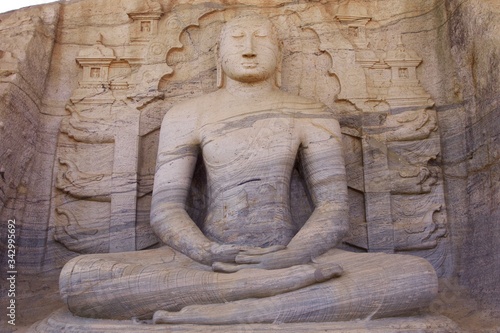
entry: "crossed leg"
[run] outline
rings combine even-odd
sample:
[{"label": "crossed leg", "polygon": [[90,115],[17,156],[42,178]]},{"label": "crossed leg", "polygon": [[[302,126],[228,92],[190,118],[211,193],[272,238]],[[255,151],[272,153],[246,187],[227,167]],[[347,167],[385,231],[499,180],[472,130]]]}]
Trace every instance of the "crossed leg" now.
[{"label": "crossed leg", "polygon": [[180,324],[184,323],[199,324],[228,324],[249,323],[345,321],[354,319],[386,317],[411,313],[430,304],[437,293],[437,278],[434,270],[427,260],[412,256],[379,254],[357,254],[333,249],[316,260],[320,264],[337,261],[344,269],[344,273],[341,277],[312,285],[296,290],[261,299],[246,299],[220,304],[188,306],[177,312],[160,310],[155,313],[153,319],[155,323],[163,323]]},{"label": "crossed leg", "polygon": [[60,289],[64,300],[72,314],[84,317],[117,319],[150,318],[156,310],[177,311],[190,305],[223,303],[250,298],[263,298],[303,288],[332,278],[341,274],[342,270],[339,266],[326,263],[315,263],[276,270],[249,269],[230,274],[213,272],[210,267],[202,265],[168,247],[163,247],[159,249],[126,253],[101,254],[80,256],[69,261],[63,268],[60,278]]}]

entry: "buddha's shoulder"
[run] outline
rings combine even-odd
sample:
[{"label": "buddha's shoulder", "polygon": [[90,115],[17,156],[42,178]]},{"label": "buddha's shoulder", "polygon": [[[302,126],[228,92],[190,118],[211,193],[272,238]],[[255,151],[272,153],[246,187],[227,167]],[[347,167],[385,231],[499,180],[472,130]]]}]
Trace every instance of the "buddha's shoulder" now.
[{"label": "buddha's shoulder", "polygon": [[297,110],[297,112],[304,112],[313,114],[317,114],[330,113],[328,107],[322,103],[312,99],[282,91],[280,91],[281,98],[280,99],[285,107],[290,109]]},{"label": "buddha's shoulder", "polygon": [[[253,106],[258,107],[264,106],[267,108],[284,109],[293,113],[298,113],[331,115],[329,108],[322,103],[309,98],[304,97],[279,90],[268,96],[265,100],[261,100]],[[222,90],[218,90],[213,92],[194,97],[174,105],[167,113],[174,117],[182,116],[183,117],[197,117],[201,116],[206,112],[212,113],[216,110],[226,107],[228,103],[231,103],[226,92]]]},{"label": "buddha's shoulder", "polygon": [[307,127],[312,126],[316,127],[318,126],[326,128],[332,131],[340,131],[339,123],[333,111],[329,107],[322,103],[312,99],[300,96],[282,92],[284,109],[289,112],[291,112],[296,120],[302,125]]},{"label": "buddha's shoulder", "polygon": [[189,98],[181,102],[174,104],[168,111],[165,116],[166,119],[177,118],[182,118],[186,119],[193,118],[197,118],[208,108],[210,108],[210,104],[216,99],[215,92],[191,98]]}]

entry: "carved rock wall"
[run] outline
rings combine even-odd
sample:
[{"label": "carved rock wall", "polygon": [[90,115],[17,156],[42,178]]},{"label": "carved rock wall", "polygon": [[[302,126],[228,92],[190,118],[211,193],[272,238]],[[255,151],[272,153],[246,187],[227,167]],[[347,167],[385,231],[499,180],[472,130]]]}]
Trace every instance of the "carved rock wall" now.
[{"label": "carved rock wall", "polygon": [[[0,264],[6,272],[7,264],[6,234],[8,220],[16,219],[16,269],[19,273],[17,281],[16,300],[19,309],[25,308],[17,312],[18,323],[31,319],[28,310],[31,305],[35,314],[48,303],[49,295],[53,295],[54,305],[58,305],[56,296],[57,290],[57,269],[52,273],[56,266],[45,265],[44,258],[45,254],[52,188],[52,173],[59,121],[46,112],[48,106],[44,101],[44,94],[52,60],[52,55],[59,18],[60,4],[51,4],[0,15],[0,213],[1,253]],[[6,293],[2,292],[1,307],[7,307]]]},{"label": "carved rock wall", "polygon": [[466,285],[478,299],[499,304],[500,296],[499,280],[500,272],[500,97],[500,35],[500,4],[496,1],[445,1],[449,20],[448,26],[450,38],[449,44],[453,69],[456,83],[448,104],[438,108],[439,122],[442,131],[443,161],[449,207],[448,213],[453,223],[454,252],[456,250],[456,273],[462,283]]},{"label": "carved rock wall", "polygon": [[[31,223],[31,228],[22,228],[23,234],[19,240],[21,247],[32,248],[34,252],[19,257],[19,263],[29,269],[38,270],[41,264],[41,256],[36,254],[38,249],[33,240],[38,238],[36,231],[44,233],[46,228],[40,220],[35,224],[33,220],[37,213],[47,209],[47,204],[50,200],[51,177],[44,177],[44,155],[48,155],[48,171],[53,167],[54,139],[47,133],[52,119],[44,114],[43,98],[50,66],[59,13],[59,5],[32,8],[29,12],[15,12],[11,15],[2,17],[2,27],[0,41],[0,80],[2,148],[1,160],[2,202],[2,218],[13,217],[20,222],[24,220],[23,227]],[[41,205],[27,205],[27,203],[41,201]],[[33,186],[37,182],[39,186]],[[46,216],[43,220],[48,221]]]},{"label": "carved rock wall", "polygon": [[[500,40],[497,35],[500,9],[494,0],[428,0],[416,2],[409,0],[298,2],[266,1],[266,8],[258,10],[271,17],[285,37],[282,86],[286,91],[319,100],[334,109],[343,127],[349,176],[352,232],[345,246],[363,251],[408,252],[428,258],[443,277],[456,277],[479,299],[489,300],[499,306],[500,245],[499,214],[500,198],[498,144],[500,132],[498,98],[500,79],[498,72]],[[204,3],[200,1],[82,0],[31,8],[0,15],[0,185],[2,223],[14,216],[19,223],[19,263],[22,275],[20,319],[26,323],[43,317],[58,307],[57,270],[78,252],[105,252],[146,248],[157,242],[147,225],[159,123],[163,115],[173,103],[215,89],[214,38],[223,21],[234,14],[235,5],[257,9],[260,2],[252,1]],[[193,189],[192,215],[200,214],[203,197]],[[305,219],[308,207],[304,200],[295,202],[297,220]],[[292,185],[297,198],[304,194],[299,182]]]}]

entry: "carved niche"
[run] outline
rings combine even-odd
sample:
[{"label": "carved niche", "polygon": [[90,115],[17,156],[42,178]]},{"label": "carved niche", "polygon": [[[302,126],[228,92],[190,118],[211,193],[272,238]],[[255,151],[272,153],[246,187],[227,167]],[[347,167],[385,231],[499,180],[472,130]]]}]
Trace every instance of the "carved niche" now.
[{"label": "carved niche", "polygon": [[[321,101],[331,108],[341,122],[348,178],[351,230],[342,247],[355,251],[406,252],[428,258],[440,273],[447,266],[446,217],[441,170],[439,166],[440,142],[434,103],[420,84],[417,67],[425,60],[404,45],[402,40],[383,52],[372,49],[371,38],[391,33],[378,29],[364,2],[350,0],[337,7],[328,2],[290,3],[264,9],[261,14],[270,17],[283,39],[282,89]],[[68,117],[62,122],[58,150],[57,195],[53,213],[56,239],[72,251],[83,253],[134,250],[153,246],[158,243],[149,226],[149,214],[159,130],[162,117],[172,105],[190,97],[216,90],[215,53],[218,32],[225,21],[248,10],[259,11],[256,7],[234,6],[221,2],[206,4],[169,4],[169,11],[164,12],[159,2],[146,1],[141,9],[127,14],[131,17],[129,43],[118,52],[117,47],[105,47],[103,37],[91,48],[81,50],[76,60],[81,67],[82,78],[68,105]],[[303,223],[312,209],[297,169],[292,180],[292,214],[297,223]],[[188,205],[189,212],[195,220],[203,219],[204,209],[203,167],[199,164]]]}]

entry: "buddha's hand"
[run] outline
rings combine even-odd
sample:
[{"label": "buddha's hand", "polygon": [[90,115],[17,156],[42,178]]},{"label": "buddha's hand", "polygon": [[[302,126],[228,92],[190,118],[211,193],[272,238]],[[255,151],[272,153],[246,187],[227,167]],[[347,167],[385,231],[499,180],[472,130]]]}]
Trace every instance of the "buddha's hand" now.
[{"label": "buddha's hand", "polygon": [[235,265],[237,264],[236,258],[241,255],[250,253],[255,254],[261,254],[270,253],[284,249],[286,247],[279,245],[273,246],[266,248],[252,247],[239,245],[229,244],[224,244],[212,243],[209,248],[208,251],[210,257],[210,261],[212,264],[219,263],[229,263]]},{"label": "buddha's hand", "polygon": [[254,268],[269,269],[276,269],[285,268],[297,265],[310,263],[312,260],[310,255],[304,251],[298,250],[294,250],[284,247],[279,248],[275,247],[270,248],[254,248],[243,250],[235,257],[234,263],[222,262],[215,262],[212,266],[213,270],[216,271],[229,273],[238,271],[242,269]]}]

